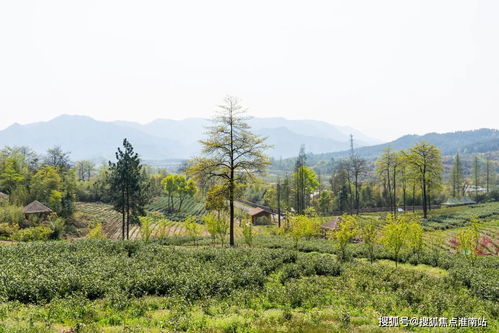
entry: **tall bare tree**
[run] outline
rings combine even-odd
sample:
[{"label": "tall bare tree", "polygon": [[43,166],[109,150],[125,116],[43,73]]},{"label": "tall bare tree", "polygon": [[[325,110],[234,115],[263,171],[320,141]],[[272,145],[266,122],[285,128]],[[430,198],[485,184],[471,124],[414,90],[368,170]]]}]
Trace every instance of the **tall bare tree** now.
[{"label": "tall bare tree", "polygon": [[361,158],[358,154],[354,149],[353,139],[353,135],[350,135],[350,143],[351,147],[350,156],[350,160],[351,174],[353,179],[354,191],[354,204],[357,214],[359,214],[360,204],[360,188],[362,184],[361,181],[367,170],[367,163],[365,159]]},{"label": "tall bare tree", "polygon": [[213,181],[224,184],[228,191],[230,219],[230,245],[234,247],[234,209],[235,191],[237,185],[255,177],[255,175],[262,174],[270,163],[268,157],[263,153],[269,146],[264,143],[266,138],[257,136],[250,131],[250,127],[247,123],[246,111],[237,97],[227,96],[223,104],[218,106],[218,110],[213,120],[213,125],[208,127],[207,138],[200,141],[203,147],[202,152],[203,156],[195,158],[188,172],[201,181]]}]

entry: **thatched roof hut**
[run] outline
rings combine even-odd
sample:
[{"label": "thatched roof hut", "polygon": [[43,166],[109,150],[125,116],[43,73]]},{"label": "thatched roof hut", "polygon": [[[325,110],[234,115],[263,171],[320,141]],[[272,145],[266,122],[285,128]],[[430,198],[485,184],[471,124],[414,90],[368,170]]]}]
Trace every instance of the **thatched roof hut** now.
[{"label": "thatched roof hut", "polygon": [[24,214],[28,215],[29,214],[48,214],[52,213],[52,210],[38,201],[37,202],[36,200],[25,206],[23,210]]}]

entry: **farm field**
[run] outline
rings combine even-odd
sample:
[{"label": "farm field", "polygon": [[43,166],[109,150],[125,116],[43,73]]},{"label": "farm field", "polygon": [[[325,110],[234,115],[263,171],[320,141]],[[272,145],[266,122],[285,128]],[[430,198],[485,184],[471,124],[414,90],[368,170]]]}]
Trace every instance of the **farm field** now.
[{"label": "farm field", "polygon": [[[1,247],[0,284],[0,332],[167,332],[180,331],[203,332],[386,332],[378,326],[378,317],[384,315],[418,317],[487,317],[488,326],[480,331],[496,332],[499,293],[493,279],[497,277],[498,262],[486,257],[480,258],[473,268],[451,255],[447,259],[447,268],[407,263],[395,267],[389,258],[371,264],[360,257],[346,264],[338,262],[334,253],[324,253],[318,248],[312,252],[280,248],[258,245],[251,249],[227,249],[193,246],[171,246],[167,239],[160,241],[97,241],[83,240],[21,244]],[[276,246],[281,240],[275,236],[272,240]],[[475,281],[477,275],[487,279]],[[486,267],[495,267],[493,272]]]},{"label": "farm field", "polygon": [[[203,233],[196,241],[187,236],[181,222],[170,221],[153,226],[153,237],[148,241],[140,240],[140,227],[133,225],[130,241],[121,241],[121,216],[109,205],[97,203],[77,203],[76,218],[90,227],[100,222],[109,240],[80,239],[0,245],[0,332],[301,332],[391,332],[404,328],[379,328],[379,316],[469,318],[486,318],[487,326],[478,331],[495,333],[499,328],[499,257],[497,253],[499,222],[496,218],[497,203],[432,211],[431,219],[439,218],[441,228],[431,228],[424,233],[425,244],[420,254],[402,250],[396,265],[392,254],[379,244],[375,248],[374,263],[370,262],[366,247],[361,243],[350,243],[348,251],[350,259],[345,262],[339,260],[340,251],[337,241],[323,238],[304,238],[296,242],[290,237],[272,234],[273,226],[254,226],[255,236],[251,248],[243,244],[241,228],[236,229],[236,248],[215,247],[203,226]],[[473,262],[456,252],[450,241],[474,217],[479,219],[482,235],[491,239],[486,248]],[[406,327],[411,331],[427,331],[421,327]],[[460,332],[474,332],[476,329],[461,327]],[[445,222],[460,220],[458,228]],[[367,214],[363,218],[370,219],[384,216]],[[449,328],[439,328],[436,332],[448,332]]]},{"label": "farm field", "polygon": [[[122,217],[118,212],[114,211],[111,205],[100,203],[87,203],[79,202],[76,204],[77,210],[76,218],[81,221],[89,225],[93,225],[96,223],[101,223],[103,227],[104,232],[109,239],[121,239]],[[151,227],[152,231],[151,238],[179,236],[186,236],[186,231],[183,226],[183,222],[177,222],[168,219],[162,223],[153,223]],[[140,228],[138,224],[130,224],[130,239],[141,239]],[[254,226],[252,231],[256,234],[266,234],[268,227],[264,226]],[[242,237],[242,228],[236,223],[235,230],[236,237]],[[201,229],[201,235],[205,237],[209,235],[204,225],[200,225]]]}]

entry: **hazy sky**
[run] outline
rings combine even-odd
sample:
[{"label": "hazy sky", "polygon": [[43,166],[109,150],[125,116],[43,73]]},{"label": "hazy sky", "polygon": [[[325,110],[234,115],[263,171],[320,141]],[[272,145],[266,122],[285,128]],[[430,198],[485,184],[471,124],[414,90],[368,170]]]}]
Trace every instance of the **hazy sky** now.
[{"label": "hazy sky", "polygon": [[409,133],[440,132],[499,126],[499,1],[438,1],[372,1],[289,1],[213,1],[104,1],[0,1],[0,130],[15,122],[24,123],[50,119],[61,114],[85,114],[100,120],[132,120],[144,123],[159,118],[208,117],[226,94],[239,96],[254,116],[281,116],[293,119],[316,119],[356,128],[373,137],[390,139]]}]

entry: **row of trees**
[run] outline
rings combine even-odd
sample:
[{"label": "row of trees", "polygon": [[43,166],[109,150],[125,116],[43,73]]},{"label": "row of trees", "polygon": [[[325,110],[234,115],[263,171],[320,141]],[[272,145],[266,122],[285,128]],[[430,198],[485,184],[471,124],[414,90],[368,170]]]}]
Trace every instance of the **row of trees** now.
[{"label": "row of trees", "polygon": [[473,157],[470,176],[468,180],[466,179],[464,163],[459,153],[454,156],[449,178],[450,191],[453,197],[461,197],[466,195],[466,189],[467,185],[473,185],[473,190],[475,198],[478,202],[479,197],[479,193],[490,193],[495,182],[495,168],[492,160],[489,155],[484,156],[476,155]]},{"label": "row of trees", "polygon": [[65,217],[72,216],[74,209],[74,203],[76,199],[76,185],[75,170],[71,168],[69,160],[69,154],[56,147],[48,150],[45,156],[40,156],[26,147],[5,147],[0,152],[0,191],[9,195],[9,200],[11,204],[19,206],[25,205],[33,200],[37,200],[46,204],[61,216]]},{"label": "row of trees", "polygon": [[266,190],[263,196],[264,203],[274,208],[281,207],[286,211],[302,214],[313,211],[327,215],[333,210],[343,212],[358,213],[362,207],[389,207],[395,215],[400,204],[406,210],[408,202],[414,204],[421,203],[425,218],[431,203],[431,197],[441,189],[443,167],[440,152],[434,145],[422,142],[405,151],[396,152],[387,148],[374,164],[375,168],[370,167],[369,163],[358,155],[353,148],[353,138],[351,138],[351,148],[349,157],[337,162],[330,179],[330,186],[329,190],[322,182],[320,174],[316,174],[314,170],[306,165],[307,157],[302,146],[291,178],[286,175],[282,181],[278,179],[276,186]]}]

